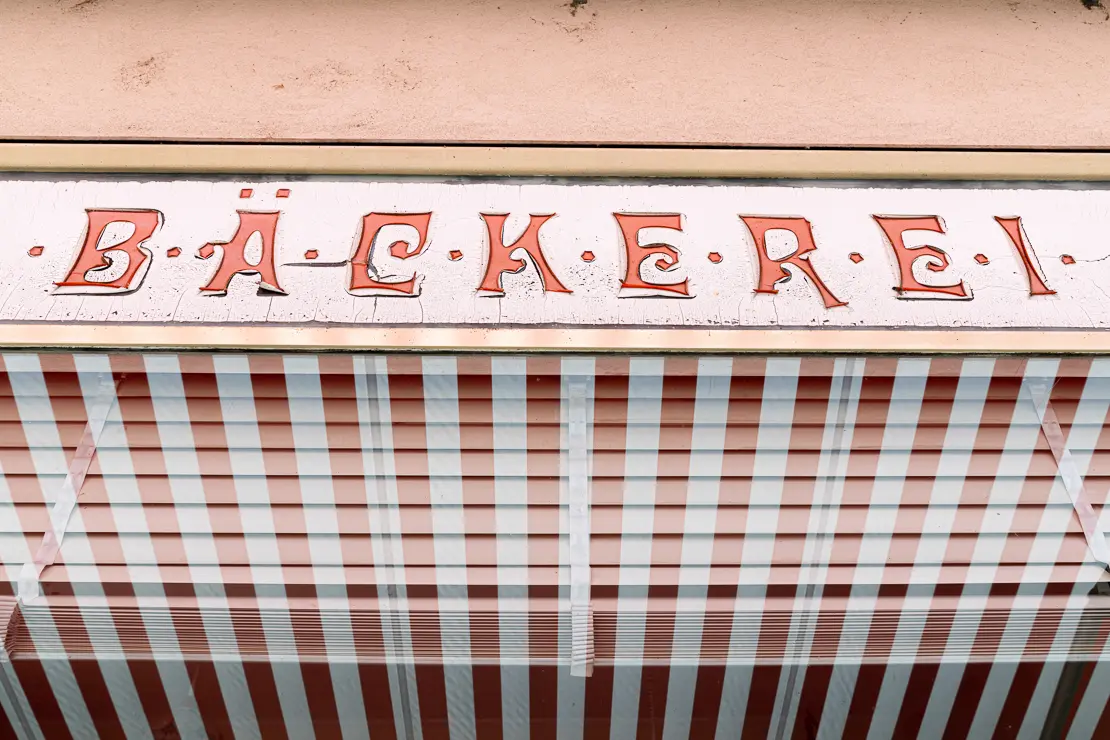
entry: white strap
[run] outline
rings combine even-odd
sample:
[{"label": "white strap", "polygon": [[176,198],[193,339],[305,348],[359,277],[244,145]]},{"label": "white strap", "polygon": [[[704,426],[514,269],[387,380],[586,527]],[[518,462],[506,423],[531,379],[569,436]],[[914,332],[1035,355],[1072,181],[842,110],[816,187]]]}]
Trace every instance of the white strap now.
[{"label": "white strap", "polygon": [[1046,383],[1034,386],[1030,389],[1038,408],[1043,404],[1044,411],[1041,417],[1041,427],[1055,459],[1060,477],[1072,503],[1090,552],[1096,561],[1105,566],[1110,566],[1110,552],[1105,535],[1099,528],[1098,517],[1086,495],[1082,476],[1067,444],[1056,414],[1049,398],[1051,389]]},{"label": "white strap", "polygon": [[108,416],[116,401],[116,389],[111,373],[104,373],[100,375],[95,399],[88,406],[89,417],[66,476],[50,514],[51,529],[45,532],[41,543],[31,562],[24,563],[19,576],[18,593],[20,601],[25,604],[39,597],[41,593],[39,580],[44,569],[48,566],[54,564],[67,528]]},{"label": "white strap", "polygon": [[569,401],[568,458],[570,590],[572,639],[570,672],[572,676],[587,677],[592,675],[594,658],[591,598],[590,543],[590,502],[588,456],[587,386],[583,379],[573,377],[569,383]]}]

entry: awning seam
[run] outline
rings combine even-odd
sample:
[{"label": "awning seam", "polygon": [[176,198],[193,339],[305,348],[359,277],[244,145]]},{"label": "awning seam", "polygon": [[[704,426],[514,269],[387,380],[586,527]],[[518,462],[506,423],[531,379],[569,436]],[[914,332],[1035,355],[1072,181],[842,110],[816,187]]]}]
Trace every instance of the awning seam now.
[{"label": "awning seam", "polygon": [[1046,384],[1042,384],[1029,392],[1042,396],[1033,400],[1039,409],[1043,406],[1041,417],[1041,427],[1056,462],[1059,476],[1070,499],[1090,552],[1094,559],[1105,567],[1110,568],[1110,547],[1107,543],[1105,535],[1099,528],[1099,516],[1094,510],[1086,493],[1083,479],[1075,460],[1068,447],[1059,421],[1050,399],[1051,388]]},{"label": "awning seam", "polygon": [[568,438],[569,478],[568,484],[569,502],[570,598],[571,606],[572,648],[570,671],[572,676],[585,677],[591,676],[593,671],[593,635],[590,594],[591,584],[590,559],[590,521],[588,445],[587,385],[584,379],[574,378],[569,381]]}]

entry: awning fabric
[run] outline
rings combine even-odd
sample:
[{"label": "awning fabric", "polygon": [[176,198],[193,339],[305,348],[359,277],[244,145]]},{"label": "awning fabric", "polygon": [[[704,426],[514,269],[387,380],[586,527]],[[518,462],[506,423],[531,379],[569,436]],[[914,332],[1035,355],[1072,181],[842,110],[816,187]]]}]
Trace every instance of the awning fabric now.
[{"label": "awning fabric", "polygon": [[[726,737],[1026,737],[1052,727],[1079,739],[1110,734],[1110,602],[1106,571],[1090,546],[1110,527],[1104,507],[1110,476],[1110,361],[1079,358],[569,356],[131,353],[91,354],[8,353],[0,369],[0,556],[6,573],[0,623],[5,628],[0,699],[7,729],[20,737]],[[38,597],[18,599],[20,573],[51,547],[48,532],[62,542],[33,585]],[[584,618],[572,619],[572,566],[589,578]],[[49,517],[70,480],[77,506],[60,525]],[[1095,518],[1085,532],[1073,501],[1079,484]],[[575,526],[572,504],[579,489],[586,492],[589,518]],[[1063,437],[1054,451],[1042,429],[1048,408]],[[588,679],[571,674],[574,650],[593,672]]]}]

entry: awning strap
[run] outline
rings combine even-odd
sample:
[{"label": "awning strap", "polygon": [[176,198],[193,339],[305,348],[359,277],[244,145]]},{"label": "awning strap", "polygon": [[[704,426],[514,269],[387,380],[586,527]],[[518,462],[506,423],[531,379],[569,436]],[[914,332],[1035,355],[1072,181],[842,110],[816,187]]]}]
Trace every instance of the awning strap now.
[{"label": "awning strap", "polygon": [[1090,552],[1096,561],[1105,566],[1110,566],[1110,552],[1105,535],[1099,528],[1099,516],[1094,510],[1085,492],[1084,483],[1075,460],[1067,446],[1065,437],[1049,397],[1051,390],[1046,384],[1032,389],[1033,393],[1039,395],[1043,394],[1042,398],[1035,398],[1033,402],[1042,401],[1044,410],[1040,425],[1057,464],[1058,471],[1064,486],[1071,500]]},{"label": "awning strap", "polygon": [[31,562],[24,563],[19,576],[18,593],[20,601],[26,604],[41,595],[39,580],[44,569],[55,562],[80,492],[89,469],[108,416],[116,401],[116,387],[111,373],[101,373],[95,396],[87,406],[89,417],[61,488],[50,514],[51,529],[45,532],[41,543]]},{"label": "awning strap", "polygon": [[594,654],[591,597],[590,544],[590,509],[588,448],[587,385],[583,379],[573,378],[569,382],[568,439],[568,458],[570,590],[572,643],[570,672],[572,676],[587,677],[592,675]]}]

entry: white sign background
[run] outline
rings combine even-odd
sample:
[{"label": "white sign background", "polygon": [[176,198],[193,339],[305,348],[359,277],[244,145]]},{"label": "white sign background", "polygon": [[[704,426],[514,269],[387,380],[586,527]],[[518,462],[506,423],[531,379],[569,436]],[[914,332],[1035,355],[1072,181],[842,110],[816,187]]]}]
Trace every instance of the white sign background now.
[{"label": "white sign background", "polygon": [[[283,181],[176,179],[132,181],[27,178],[0,180],[0,322],[194,323],[233,324],[653,326],[682,327],[873,327],[1092,328],[1110,324],[1110,190],[956,188],[505,181],[472,183],[349,179]],[[158,209],[165,222],[145,245],[154,259],[140,289],[124,295],[55,295],[53,289],[70,267],[86,227],[85,209]],[[374,263],[385,276],[424,275],[419,297],[352,296],[344,262],[350,258],[363,216],[371,212],[428,212],[432,213],[426,252],[406,261],[389,258],[387,246],[407,231],[393,226],[381,233]],[[758,271],[755,244],[738,215],[799,216],[809,219],[818,249],[809,258],[828,288],[848,306],[826,309],[814,287],[800,274],[778,285],[778,295],[755,293]],[[288,295],[258,295],[256,276],[237,276],[225,297],[201,294],[221,255],[203,261],[195,256],[202,244],[229,241],[239,225],[236,210],[281,211],[276,240],[278,278]],[[688,278],[692,297],[619,298],[625,267],[624,244],[613,213],[680,213],[684,231],[646,230],[641,242],[666,241],[682,252],[679,267],[670,273],[654,272],[646,261],[644,277],[659,283]],[[890,245],[871,215],[940,216],[947,233],[907,232],[906,246],[932,245],[947,252],[952,265],[942,273],[927,272],[921,260],[914,271],[920,282],[943,285],[964,281],[973,294],[970,300],[912,300],[897,296],[898,272]],[[547,263],[573,294],[544,293],[535,269],[504,276],[505,297],[479,295],[489,247],[483,213],[508,213],[505,242],[516,240],[532,214],[557,214],[539,232]],[[1031,296],[1022,260],[995,217],[1020,216],[1046,283],[1057,295]],[[768,239],[773,258],[787,256],[796,245],[786,232],[772,232]],[[43,246],[41,257],[28,254],[33,246]],[[594,262],[582,261],[586,250],[595,253]],[[305,260],[307,250],[318,251],[316,260]],[[128,235],[116,228],[115,243]]]}]

